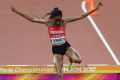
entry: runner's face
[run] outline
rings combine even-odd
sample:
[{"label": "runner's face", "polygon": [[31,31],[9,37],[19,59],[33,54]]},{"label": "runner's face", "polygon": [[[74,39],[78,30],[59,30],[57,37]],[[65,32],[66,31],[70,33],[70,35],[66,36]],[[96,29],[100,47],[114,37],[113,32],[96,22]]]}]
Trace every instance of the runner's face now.
[{"label": "runner's face", "polygon": [[59,17],[60,18],[57,17],[55,17],[54,20],[55,25],[60,25],[60,22],[63,20]]}]

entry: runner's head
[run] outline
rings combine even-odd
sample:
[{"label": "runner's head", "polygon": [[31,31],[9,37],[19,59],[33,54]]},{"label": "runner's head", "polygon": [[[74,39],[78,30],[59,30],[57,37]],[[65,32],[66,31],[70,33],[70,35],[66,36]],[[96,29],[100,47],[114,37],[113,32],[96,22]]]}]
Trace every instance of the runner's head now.
[{"label": "runner's head", "polygon": [[43,19],[47,16],[50,15],[49,19],[57,18],[62,19],[62,17],[63,15],[61,10],[56,7],[51,11],[52,12],[47,13],[42,17]]},{"label": "runner's head", "polygon": [[57,18],[62,18],[63,15],[61,10],[56,7],[51,11],[49,19],[50,17],[50,19]]}]

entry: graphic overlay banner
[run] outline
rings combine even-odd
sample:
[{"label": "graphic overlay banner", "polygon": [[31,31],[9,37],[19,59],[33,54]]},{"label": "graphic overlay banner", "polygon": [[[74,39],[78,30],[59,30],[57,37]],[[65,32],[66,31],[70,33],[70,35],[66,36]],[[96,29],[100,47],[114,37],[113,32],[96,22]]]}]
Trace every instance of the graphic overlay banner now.
[{"label": "graphic overlay banner", "polygon": [[[57,78],[56,70],[55,70],[54,66],[21,66],[17,65],[15,66],[0,66],[0,80],[56,80]],[[63,74],[65,80],[119,80],[120,78],[120,66],[74,66],[70,69],[72,70],[68,70],[68,66],[64,66],[63,70],[64,74],[64,76]]]},{"label": "graphic overlay banner", "polygon": [[[44,74],[49,73],[53,74],[56,73],[55,67],[53,66],[22,66],[16,65],[18,66],[0,66],[0,73],[3,74],[10,74],[25,73],[39,73]],[[68,68],[68,66],[64,66],[63,68],[63,72],[66,73],[79,73],[77,74],[82,73],[120,73],[120,66],[73,66],[70,71]]]}]

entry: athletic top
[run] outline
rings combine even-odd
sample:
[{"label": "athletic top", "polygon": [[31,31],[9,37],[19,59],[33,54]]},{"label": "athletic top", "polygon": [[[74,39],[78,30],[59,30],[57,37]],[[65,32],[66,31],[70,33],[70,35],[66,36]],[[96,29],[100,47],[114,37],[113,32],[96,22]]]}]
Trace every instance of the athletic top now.
[{"label": "athletic top", "polygon": [[59,28],[58,26],[53,26],[51,21],[50,24],[48,28],[48,31],[52,45],[59,45],[64,44],[66,40],[65,33],[65,27],[63,25],[61,21]]}]

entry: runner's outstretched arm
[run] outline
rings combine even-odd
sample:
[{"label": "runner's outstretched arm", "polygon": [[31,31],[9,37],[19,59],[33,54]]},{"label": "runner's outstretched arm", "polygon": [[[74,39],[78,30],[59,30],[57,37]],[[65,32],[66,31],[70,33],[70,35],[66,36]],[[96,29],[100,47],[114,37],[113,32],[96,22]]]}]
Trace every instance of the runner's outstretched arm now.
[{"label": "runner's outstretched arm", "polygon": [[49,20],[44,19],[40,18],[32,17],[25,14],[19,11],[14,7],[11,7],[11,10],[19,15],[32,22],[35,22],[43,24],[47,24],[47,23]]},{"label": "runner's outstretched arm", "polygon": [[78,20],[83,19],[89,15],[94,12],[100,8],[101,5],[102,7],[102,3],[100,1],[98,4],[94,9],[87,12],[77,17],[73,18],[67,18],[65,19],[66,23],[73,22]]}]

